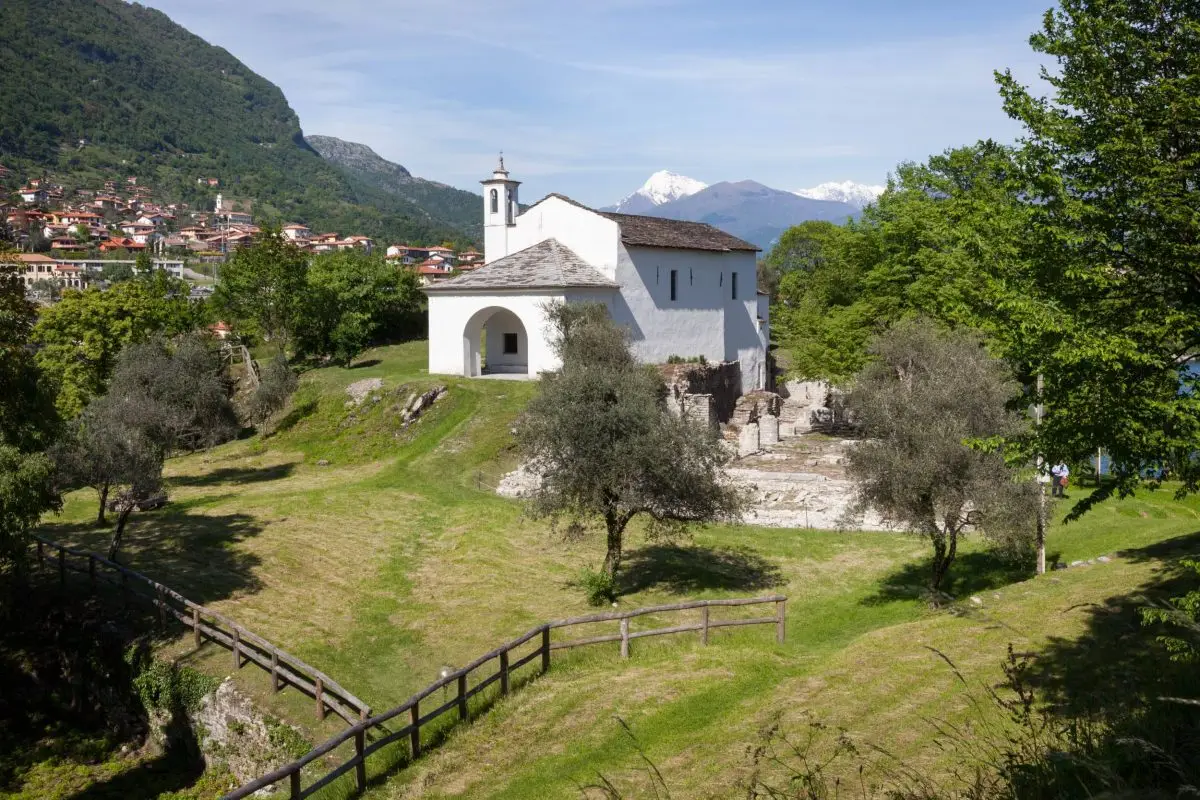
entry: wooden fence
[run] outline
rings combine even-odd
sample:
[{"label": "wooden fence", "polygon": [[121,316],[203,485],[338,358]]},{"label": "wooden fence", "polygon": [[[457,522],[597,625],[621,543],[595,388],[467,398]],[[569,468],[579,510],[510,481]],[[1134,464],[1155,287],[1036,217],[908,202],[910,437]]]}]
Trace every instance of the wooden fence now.
[{"label": "wooden fence", "polygon": [[60,582],[65,586],[68,572],[87,574],[94,591],[100,581],[118,586],[123,592],[150,602],[158,609],[160,625],[166,626],[168,614],[190,628],[197,648],[206,639],[230,649],[234,670],[240,669],[245,663],[254,663],[270,673],[273,689],[277,692],[290,685],[314,699],[317,716],[322,720],[330,710],[352,725],[370,717],[370,708],[327,675],[224,616],[191,601],[169,588],[141,574],[88,551],[68,547],[35,535],[38,564],[44,569],[52,569],[48,560],[56,564]]},{"label": "wooden fence", "polygon": [[[447,714],[456,722],[470,721],[469,700],[498,681],[500,696],[509,694],[514,672],[527,665],[537,662],[540,675],[550,668],[552,651],[619,641],[621,658],[629,658],[631,641],[639,638],[698,631],[701,643],[708,644],[711,629],[726,627],[768,624],[775,625],[777,643],[784,643],[786,596],[775,595],[767,597],[697,601],[649,607],[623,612],[598,614],[545,623],[437,680],[395,708],[350,726],[296,761],[286,765],[225,795],[223,800],[240,800],[268,787],[287,780],[290,800],[306,799],[353,770],[356,794],[366,789],[366,759],[389,745],[407,741],[408,756],[413,760],[422,754],[422,729]],[[664,628],[630,631],[630,620],[641,616],[698,609],[698,621]],[[304,787],[302,770],[353,739],[354,754],[310,784]],[[554,642],[550,633],[555,629],[617,621],[619,632]],[[709,611],[714,608],[774,604],[774,612],[769,616],[740,619],[713,619]],[[496,662],[496,671],[469,687],[471,674],[490,662]],[[423,714],[421,705],[441,689],[444,702]],[[398,719],[407,724],[393,731],[386,724]],[[532,642],[529,652],[520,652]],[[445,700],[449,690],[453,696]]]}]

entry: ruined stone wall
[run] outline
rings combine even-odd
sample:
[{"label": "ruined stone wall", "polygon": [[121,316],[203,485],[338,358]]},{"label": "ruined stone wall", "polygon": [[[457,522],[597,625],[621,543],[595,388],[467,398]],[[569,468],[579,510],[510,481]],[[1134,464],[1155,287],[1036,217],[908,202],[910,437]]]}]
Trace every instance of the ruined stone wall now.
[{"label": "ruined stone wall", "polygon": [[[695,363],[658,365],[659,369],[669,392],[669,401],[676,412],[682,414],[710,416],[718,423],[727,423],[732,418],[736,404],[742,392],[742,379],[740,362],[728,362],[700,364]],[[694,400],[688,396],[708,396],[707,400]],[[708,407],[704,411],[696,410],[697,406]]]}]

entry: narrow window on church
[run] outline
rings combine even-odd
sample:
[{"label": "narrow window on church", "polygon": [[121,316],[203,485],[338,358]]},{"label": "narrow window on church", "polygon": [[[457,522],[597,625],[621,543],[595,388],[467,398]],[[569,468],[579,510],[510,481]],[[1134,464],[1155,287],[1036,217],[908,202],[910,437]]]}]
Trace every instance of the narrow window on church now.
[{"label": "narrow window on church", "polygon": [[670,301],[677,301],[677,270],[670,270]]},{"label": "narrow window on church", "polygon": [[689,270],[689,285],[694,285],[694,276],[693,271],[690,267]]},{"label": "narrow window on church", "polygon": [[492,189],[490,192],[490,203],[491,213],[498,213],[498,190]]},{"label": "narrow window on church", "polygon": [[504,354],[518,354],[518,333],[505,333],[503,339],[503,350]]},{"label": "narrow window on church", "polygon": [[737,283],[738,274],[735,272],[731,272],[731,289],[732,299],[736,300],[738,297],[738,281]]}]

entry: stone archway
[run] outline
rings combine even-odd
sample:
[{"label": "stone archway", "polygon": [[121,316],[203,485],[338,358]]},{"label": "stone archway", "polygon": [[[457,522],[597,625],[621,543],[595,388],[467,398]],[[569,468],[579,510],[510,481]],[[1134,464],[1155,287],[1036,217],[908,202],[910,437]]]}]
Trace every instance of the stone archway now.
[{"label": "stone archway", "polygon": [[493,374],[529,375],[529,339],[524,324],[515,313],[502,307],[492,306],[479,310],[468,320],[463,333],[464,366],[462,374],[469,377]]}]

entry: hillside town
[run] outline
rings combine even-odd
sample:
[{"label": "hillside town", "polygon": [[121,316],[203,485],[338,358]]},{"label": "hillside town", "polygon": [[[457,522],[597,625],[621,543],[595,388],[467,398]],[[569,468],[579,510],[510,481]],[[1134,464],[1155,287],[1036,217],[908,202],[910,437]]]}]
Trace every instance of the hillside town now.
[{"label": "hillside town", "polygon": [[[124,263],[133,266],[139,253],[151,253],[154,265],[182,278],[199,275],[184,265],[212,265],[216,268],[238,249],[250,244],[265,228],[256,222],[252,201],[231,199],[218,192],[211,211],[193,208],[187,203],[157,203],[153,189],[133,175],[121,180],[106,180],[101,188],[77,188],[72,191],[46,178],[28,178],[11,194],[7,203],[0,200],[0,213],[20,253],[17,257],[24,266],[22,277],[27,290],[46,280],[63,289],[78,289],[100,281],[105,267]],[[460,252],[444,245],[427,246],[399,243],[386,246],[386,260],[399,268],[412,269],[426,285],[481,266],[484,255],[473,248]],[[319,254],[358,249],[372,254],[378,245],[370,236],[314,231],[302,223],[282,225],[281,233],[291,244],[308,253]],[[219,178],[200,177],[197,186],[219,188]],[[0,164],[0,182],[11,176],[8,168]]]}]

